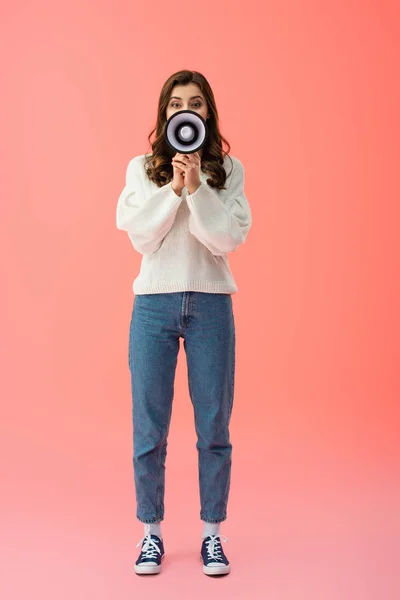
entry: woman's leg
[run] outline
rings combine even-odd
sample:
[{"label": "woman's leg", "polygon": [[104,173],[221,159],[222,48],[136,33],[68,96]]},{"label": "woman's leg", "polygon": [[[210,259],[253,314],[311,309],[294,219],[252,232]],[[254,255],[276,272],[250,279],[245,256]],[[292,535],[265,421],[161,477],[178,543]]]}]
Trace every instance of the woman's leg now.
[{"label": "woman's leg", "polygon": [[219,523],[227,518],[227,505],[230,486],[232,445],[230,441],[229,428],[234,396],[235,348],[235,327],[231,295],[194,292],[190,292],[185,312],[184,345],[187,358],[189,388],[194,410],[195,426],[198,440],[196,446],[198,451],[200,498],[201,502],[200,519],[212,523]]},{"label": "woman's leg", "polygon": [[167,439],[170,423],[174,390],[174,383],[180,335],[176,322],[176,296],[172,294],[148,294],[135,296],[129,339],[129,364],[131,375],[133,429],[134,453],[133,458],[135,487],[137,504],[137,518],[144,523],[155,523],[163,520],[164,516],[165,467],[167,448]]}]

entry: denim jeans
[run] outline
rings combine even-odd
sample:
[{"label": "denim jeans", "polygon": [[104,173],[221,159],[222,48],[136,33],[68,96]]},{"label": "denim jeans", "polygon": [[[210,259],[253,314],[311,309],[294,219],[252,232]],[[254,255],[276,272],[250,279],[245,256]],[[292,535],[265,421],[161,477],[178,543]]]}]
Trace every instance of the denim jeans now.
[{"label": "denim jeans", "polygon": [[129,334],[129,365],[131,376],[133,430],[133,460],[138,519],[145,523],[160,522],[164,516],[165,467],[167,450],[167,438],[169,430],[174,392],[174,384],[178,353],[182,336],[186,357],[190,398],[194,411],[194,420],[197,437],[198,465],[200,500],[200,520],[216,523],[227,519],[227,505],[230,486],[232,445],[230,440],[229,429],[234,393],[235,353],[235,328],[231,294],[186,291],[178,292],[135,295]]}]

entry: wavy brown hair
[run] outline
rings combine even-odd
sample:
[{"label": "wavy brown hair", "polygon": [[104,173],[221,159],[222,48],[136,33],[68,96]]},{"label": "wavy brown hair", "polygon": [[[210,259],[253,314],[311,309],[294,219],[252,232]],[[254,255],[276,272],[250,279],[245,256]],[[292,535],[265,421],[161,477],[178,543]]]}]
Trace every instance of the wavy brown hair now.
[{"label": "wavy brown hair", "polygon": [[[166,111],[174,85],[186,85],[190,83],[197,84],[204,95],[207,104],[210,117],[207,121],[208,134],[201,158],[201,170],[211,176],[207,180],[207,184],[211,187],[219,189],[226,189],[225,184],[227,176],[224,166],[224,157],[228,156],[231,148],[229,143],[220,133],[218,121],[218,114],[213,92],[206,78],[197,71],[181,70],[171,75],[164,84],[161,91],[158,104],[158,113],[156,125],[149,135],[148,140],[152,150],[152,155],[146,155],[144,167],[150,180],[161,187],[171,181],[173,177],[173,168],[171,160],[175,154],[174,150],[169,147],[164,136],[164,128],[167,120]],[[224,151],[222,145],[223,141],[227,146],[228,150]],[[151,137],[155,132],[155,139],[151,143]]]}]

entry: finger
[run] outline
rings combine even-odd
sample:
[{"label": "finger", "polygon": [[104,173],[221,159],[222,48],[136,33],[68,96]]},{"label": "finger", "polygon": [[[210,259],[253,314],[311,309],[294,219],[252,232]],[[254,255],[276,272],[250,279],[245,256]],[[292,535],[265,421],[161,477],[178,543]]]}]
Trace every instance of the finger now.
[{"label": "finger", "polygon": [[196,157],[196,153],[191,153],[193,154],[186,155],[188,156],[187,160],[191,163],[197,165],[199,164],[199,161],[197,155]]},{"label": "finger", "polygon": [[195,152],[193,155],[194,158],[197,163],[200,164],[201,160],[200,156],[198,152]]}]

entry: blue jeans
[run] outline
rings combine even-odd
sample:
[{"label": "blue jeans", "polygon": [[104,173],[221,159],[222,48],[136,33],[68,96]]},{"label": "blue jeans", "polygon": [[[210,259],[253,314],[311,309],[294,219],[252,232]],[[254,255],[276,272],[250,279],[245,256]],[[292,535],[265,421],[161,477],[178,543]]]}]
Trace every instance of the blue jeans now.
[{"label": "blue jeans", "polygon": [[137,518],[144,523],[161,522],[164,516],[165,466],[167,450],[167,440],[171,416],[176,366],[181,336],[186,354],[190,397],[193,404],[198,456],[200,503],[200,520],[216,523],[227,519],[227,505],[230,486],[232,446],[229,435],[229,429],[234,393],[235,351],[235,328],[231,294],[186,291],[179,292],[135,295],[129,334],[129,365],[131,376],[134,452],[133,456],[134,476],[137,505]]}]

